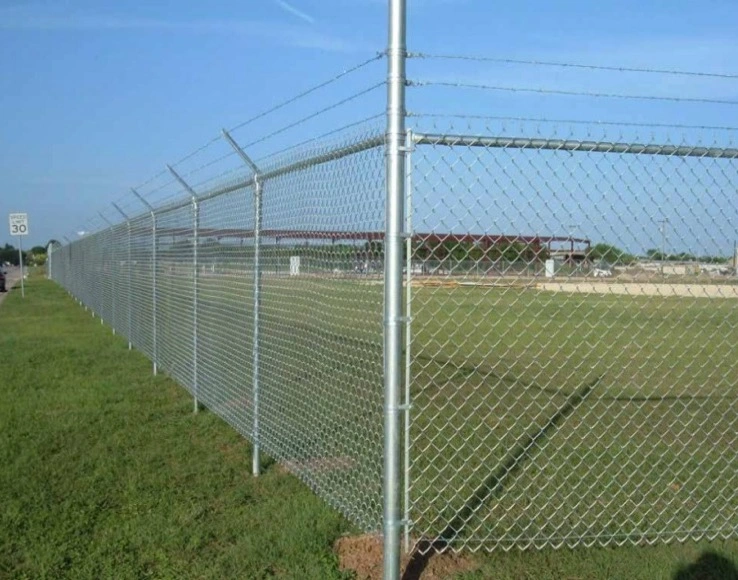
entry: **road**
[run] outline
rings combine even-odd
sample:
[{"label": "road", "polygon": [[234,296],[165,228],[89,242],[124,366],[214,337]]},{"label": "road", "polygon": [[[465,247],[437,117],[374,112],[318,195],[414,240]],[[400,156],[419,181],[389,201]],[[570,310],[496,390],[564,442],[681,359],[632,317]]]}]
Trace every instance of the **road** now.
[{"label": "road", "polygon": [[[11,266],[12,267],[7,268],[6,279],[6,285],[8,292],[4,293],[0,293],[0,305],[3,301],[9,294],[14,285],[20,281],[20,268]],[[20,289],[19,288],[12,291],[16,291]]]}]

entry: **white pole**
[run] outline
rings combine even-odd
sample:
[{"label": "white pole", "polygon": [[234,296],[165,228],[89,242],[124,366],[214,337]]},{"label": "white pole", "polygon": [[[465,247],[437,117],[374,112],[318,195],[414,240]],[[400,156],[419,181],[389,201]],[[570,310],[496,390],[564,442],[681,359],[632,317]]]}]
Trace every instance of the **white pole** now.
[{"label": "white pole", "polygon": [[24,266],[23,262],[22,243],[22,237],[20,236],[18,237],[19,243],[19,261],[20,267],[21,283],[22,297],[25,298],[24,279]]}]

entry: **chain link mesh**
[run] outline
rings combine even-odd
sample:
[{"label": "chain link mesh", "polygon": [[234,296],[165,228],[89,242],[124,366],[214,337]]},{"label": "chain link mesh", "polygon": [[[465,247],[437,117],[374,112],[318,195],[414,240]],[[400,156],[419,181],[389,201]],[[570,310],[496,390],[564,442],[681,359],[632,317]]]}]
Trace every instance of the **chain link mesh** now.
[{"label": "chain link mesh", "polygon": [[[222,418],[308,484],[361,528],[371,532],[381,528],[382,410],[382,342],[384,190],[384,155],[382,134],[373,123],[267,157],[255,176],[246,167],[230,169],[222,179],[208,179],[209,189],[192,198],[168,196],[168,204],[109,227],[52,251],[51,275],[111,327],[189,391],[199,403]],[[257,227],[256,186],[260,187],[262,219]],[[259,333],[254,332],[258,287]],[[257,234],[259,246],[259,272],[256,276]]]},{"label": "chain link mesh", "polygon": [[[738,338],[738,288],[735,250],[738,176],[735,131],[728,128],[571,122],[475,117],[455,125],[452,117],[415,115],[419,128],[408,140],[407,234],[404,277],[406,297],[404,475],[402,483],[407,540],[422,551],[606,545],[735,536],[738,498],[736,342]],[[52,251],[51,276],[206,406],[301,479],[364,531],[382,528],[385,153],[381,130],[356,123],[349,135],[332,131],[249,165],[221,141],[205,162],[183,173],[198,193],[183,197],[179,178],[156,176],[157,207]]]},{"label": "chain link mesh", "polygon": [[465,136],[450,125],[415,137],[409,214],[412,221],[406,287],[412,318],[408,357],[410,410],[409,499],[410,536],[424,550],[587,546],[735,536],[738,507],[738,460],[735,455],[738,420],[735,344],[738,340],[738,288],[734,259],[738,154],[724,138],[706,148],[704,139],[618,144],[611,138],[586,142],[576,137],[582,128],[558,127],[556,139],[500,137],[493,132]]}]

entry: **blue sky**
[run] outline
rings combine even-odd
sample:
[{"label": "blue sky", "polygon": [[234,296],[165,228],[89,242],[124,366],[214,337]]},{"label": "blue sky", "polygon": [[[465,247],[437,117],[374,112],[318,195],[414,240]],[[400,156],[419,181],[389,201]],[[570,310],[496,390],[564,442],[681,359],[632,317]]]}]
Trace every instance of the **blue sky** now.
[{"label": "blue sky", "polygon": [[[124,199],[129,187],[138,185],[217,135],[221,127],[232,127],[280,101],[383,50],[386,40],[386,2],[382,0],[266,0],[246,2],[124,2],[64,0],[19,2],[0,0],[0,217],[17,210],[29,212],[32,234],[24,244],[40,244],[84,228],[100,209],[111,217],[110,202]],[[731,1],[673,1],[669,3],[634,1],[491,2],[487,0],[409,0],[408,49],[415,51],[729,73],[738,72],[738,3]],[[538,117],[738,126],[738,107],[730,105],[550,98],[493,91],[464,91],[429,87],[409,89],[409,107],[412,111]],[[410,79],[493,85],[738,100],[738,80],[596,72],[492,63],[414,60],[408,66]],[[245,143],[383,79],[384,63],[379,61],[327,91],[304,99],[285,111],[238,131],[238,141]],[[338,125],[382,112],[384,92],[380,88],[335,113],[329,122]],[[313,136],[328,124],[304,124],[273,142],[275,148]],[[572,126],[557,124],[558,136],[573,134]],[[625,136],[653,138],[653,131],[640,130]],[[9,241],[6,226],[0,225],[0,244]],[[254,149],[257,157],[270,151],[267,143]],[[683,139],[684,135],[673,131],[663,137]],[[731,143],[731,133],[719,137],[720,143]]]}]

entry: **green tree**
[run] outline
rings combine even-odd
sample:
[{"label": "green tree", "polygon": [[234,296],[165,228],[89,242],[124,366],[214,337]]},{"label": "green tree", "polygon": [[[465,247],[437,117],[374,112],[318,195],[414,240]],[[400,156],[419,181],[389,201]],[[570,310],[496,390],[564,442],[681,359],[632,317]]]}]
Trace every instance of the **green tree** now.
[{"label": "green tree", "polygon": [[598,243],[591,247],[587,256],[588,260],[595,262],[599,261],[603,261],[610,264],[625,265],[633,263],[636,260],[634,256],[617,247],[616,246],[604,243]]},{"label": "green tree", "polygon": [[18,249],[11,245],[6,243],[4,247],[0,249],[0,264],[3,264],[7,262],[15,266],[19,265],[19,258]]}]

